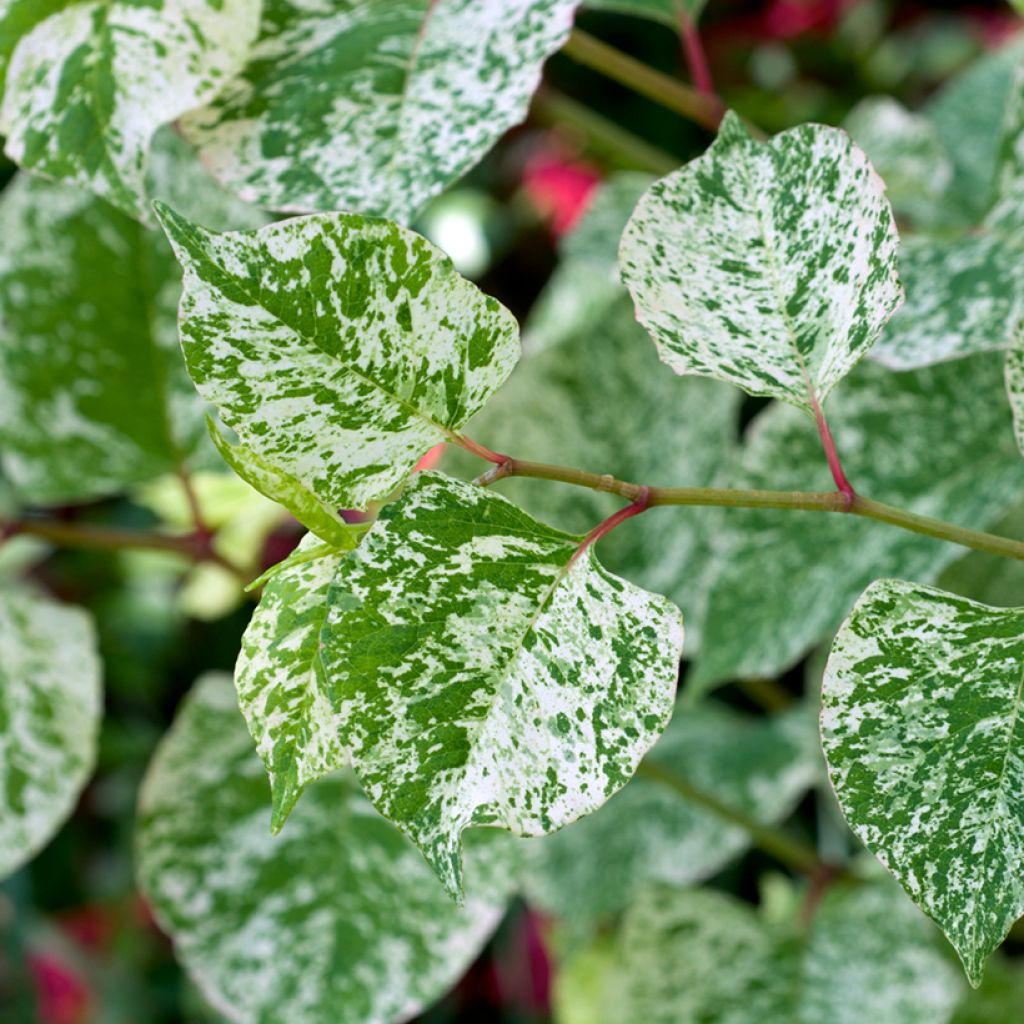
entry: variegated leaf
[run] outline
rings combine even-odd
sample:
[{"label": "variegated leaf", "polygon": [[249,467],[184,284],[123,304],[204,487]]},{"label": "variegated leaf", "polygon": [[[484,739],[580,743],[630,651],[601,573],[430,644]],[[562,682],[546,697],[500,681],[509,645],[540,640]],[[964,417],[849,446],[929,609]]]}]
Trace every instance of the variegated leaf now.
[{"label": "variegated leaf", "polygon": [[137,853],[139,883],[164,930],[173,938],[180,958],[209,1001],[231,1020],[254,1024],[389,1024],[409,1018],[442,995],[471,963],[497,923],[515,876],[507,843],[474,842],[470,854],[470,893],[465,909],[456,908],[440,891],[414,847],[363,799],[349,772],[324,779],[312,788],[284,834],[274,838],[266,827],[267,792],[263,771],[237,709],[229,679],[209,675],[198,681],[153,760],[142,788]]},{"label": "variegated leaf", "polygon": [[[750,838],[745,830],[690,802],[659,779],[641,774],[592,815],[527,847],[529,869],[524,875],[526,897],[543,909],[557,914],[571,927],[585,928],[599,918],[626,908],[640,889],[656,881],[681,887],[705,880],[749,848]],[[680,709],[646,759],[765,825],[774,825],[788,817],[804,794],[823,772],[813,714],[803,705],[771,719],[752,719],[710,701],[694,707]]]},{"label": "variegated leaf", "polygon": [[340,550],[350,550],[358,543],[359,532],[344,521],[336,510],[325,504],[300,482],[243,445],[233,445],[222,436],[212,419],[207,419],[209,432],[214,445],[221,456],[240,478],[262,494],[281,504],[301,523],[320,538]]},{"label": "variegated leaf", "polygon": [[816,912],[810,932],[802,942],[758,918],[753,909],[730,895],[710,890],[677,891],[661,888],[645,891],[627,914],[602,980],[605,989],[597,1024],[643,1021],[647,1024],[763,1024],[767,1021],[811,1024],[943,1024],[950,1019],[962,988],[956,973],[937,946],[937,935],[890,881],[882,880],[829,890]]},{"label": "variegated leaf", "polygon": [[1013,418],[1014,430],[1019,449],[1024,453],[1024,324],[1021,324],[1016,333],[1013,344],[1007,356],[1005,366],[1005,377],[1008,395]]},{"label": "variegated leaf", "polygon": [[456,273],[449,259],[421,237],[392,223],[344,214],[320,215],[280,222],[253,233],[212,234],[159,205],[158,213],[186,273],[180,327],[187,368],[200,394],[219,408],[222,418],[259,457],[334,508],[362,508],[391,492],[428,448],[450,438],[504,382],[519,356],[518,329],[510,313]]},{"label": "variegated leaf", "polygon": [[[945,211],[942,203],[953,176],[953,165],[941,142],[937,130],[925,115],[908,110],[889,96],[872,96],[860,101],[849,113],[843,125],[856,144],[862,148],[884,181],[887,195],[897,215],[905,215],[917,226],[941,226]],[[901,250],[901,272],[905,269]]]},{"label": "variegated leaf", "polygon": [[348,762],[341,740],[341,723],[326,687],[320,655],[320,633],[328,611],[328,587],[344,555],[339,552],[324,552],[316,537],[309,533],[297,548],[293,561],[270,578],[244,635],[235,671],[235,680],[240,706],[268,772],[272,795],[272,829],[278,832],[307,784]]},{"label": "variegated leaf", "polygon": [[387,507],[360,547],[340,563],[329,593],[330,610],[321,635],[323,661],[332,702],[342,719],[342,739],[362,784],[377,807],[415,840],[452,894],[461,890],[461,832],[471,825],[498,825],[524,837],[549,833],[597,808],[626,782],[671,716],[682,637],[682,616],[668,600],[643,591],[605,572],[589,549],[575,559],[580,539],[542,525],[497,494],[432,473],[420,474],[398,502]]},{"label": "variegated leaf", "polygon": [[0,588],[0,879],[7,876],[35,854],[68,818],[94,766],[101,711],[101,670],[92,623],[86,612],[37,597],[25,590]]},{"label": "variegated leaf", "polygon": [[[0,196],[0,455],[4,471],[24,501],[45,504],[101,497],[189,465],[207,448],[202,405],[184,369],[177,337],[176,308],[180,293],[179,272],[166,240],[88,193],[22,174]],[[181,141],[168,131],[157,140],[150,178],[153,190],[187,193],[191,208],[221,224],[252,225],[263,219],[214,185]]]},{"label": "variegated leaf", "polygon": [[431,198],[475,164],[507,129],[524,119],[545,59],[564,45],[578,0],[401,0],[383,5],[344,0],[326,5],[315,0],[267,0],[263,31],[247,68],[212,105],[183,119],[182,128],[217,175],[244,196],[274,209],[302,211],[348,209],[407,222]]},{"label": "variegated leaf", "polygon": [[623,236],[620,256],[623,278],[636,303],[638,318],[653,336],[662,360],[679,374],[694,373],[726,380],[753,394],[773,397],[812,409],[869,349],[902,298],[896,267],[897,233],[881,180],[843,131],[809,124],[783,133],[766,144],[753,140],[735,114],[727,114],[716,142],[705,154],[656,183],[640,201]]},{"label": "variegated leaf", "polygon": [[[728,510],[720,519],[700,656],[687,681],[695,694],[732,678],[773,677],[794,664],[815,644],[827,639],[865,587],[880,576],[896,575],[931,583],[964,549],[857,517],[788,512]],[[1024,492],[1024,465],[1013,439],[998,355],[985,354],[899,375],[869,362],[861,364],[833,399],[829,420],[849,478],[862,494],[920,513],[982,529],[1005,513]],[[735,487],[827,490],[832,486],[813,425],[798,411],[779,406],[763,411],[748,428],[745,446],[723,478]]]},{"label": "variegated leaf", "polygon": [[6,152],[16,163],[55,178],[85,186],[132,215],[148,219],[145,184],[147,154],[152,136],[160,126],[213,99],[229,77],[241,69],[258,29],[260,0],[41,0],[1,0],[0,11],[0,132],[7,136]]},{"label": "variegated leaf", "polygon": [[867,589],[836,636],[823,682],[822,737],[831,780],[852,830],[897,878],[915,902],[939,924],[959,954],[972,985],[980,983],[985,961],[1024,910],[1024,728],[1020,716],[1024,662],[1024,609],[997,609],[903,580],[881,580]]}]

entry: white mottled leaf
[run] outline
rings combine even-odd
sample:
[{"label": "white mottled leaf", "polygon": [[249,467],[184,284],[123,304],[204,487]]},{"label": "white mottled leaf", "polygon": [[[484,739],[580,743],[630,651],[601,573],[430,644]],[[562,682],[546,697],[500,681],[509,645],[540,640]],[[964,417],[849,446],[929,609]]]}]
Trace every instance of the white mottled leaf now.
[{"label": "white mottled leaf", "polygon": [[897,234],[883,186],[864,155],[843,131],[810,124],[780,134],[766,144],[753,140],[735,114],[728,114],[716,142],[702,156],[657,182],[639,203],[623,236],[620,257],[623,278],[636,303],[638,318],[651,333],[663,361],[679,374],[693,373],[729,381],[752,394],[776,397],[801,407],[813,408],[869,349],[902,297],[896,269]]},{"label": "white mottled leaf", "polygon": [[20,589],[0,589],[0,878],[5,877],[32,857],[53,835],[69,815],[93,769],[102,704],[101,671],[91,619],[80,609],[63,606]]},{"label": "white mottled leaf", "polygon": [[889,96],[871,96],[860,101],[848,115],[843,125],[857,145],[861,147],[884,181],[887,195],[897,215],[907,215],[916,225],[944,227],[942,201],[953,176],[953,165],[941,142],[936,127],[922,114],[910,111]]},{"label": "white mottled leaf", "polygon": [[428,448],[451,437],[505,381],[519,356],[518,329],[510,313],[456,273],[450,260],[423,238],[395,224],[346,214],[319,215],[280,222],[256,232],[214,235],[160,205],[158,213],[186,273],[181,309],[181,335],[186,364],[199,393],[218,408],[223,419],[259,457],[334,508],[362,508],[387,495],[410,471]]},{"label": "white mottled leaf", "polygon": [[260,493],[284,506],[301,523],[323,540],[340,550],[349,550],[358,543],[359,531],[351,528],[336,511],[325,504],[300,482],[242,445],[233,445],[222,436],[212,419],[207,419],[211,438],[220,455],[239,477]]},{"label": "white mottled leaf", "polygon": [[212,105],[183,119],[182,128],[218,177],[247,198],[272,208],[300,211],[348,209],[407,222],[427,201],[477,163],[506,130],[524,119],[545,59],[564,45],[578,0],[403,0],[381,5],[345,0],[325,5],[315,0],[267,0],[263,29],[247,68]]},{"label": "white mottled leaf", "polygon": [[[719,519],[700,658],[687,680],[695,694],[730,679],[777,676],[832,633],[863,589],[880,576],[897,575],[929,583],[965,549],[858,517],[807,512],[729,509]],[[1024,494],[1024,465],[1013,439],[998,355],[983,354],[908,373],[894,373],[872,363],[862,363],[834,396],[828,416],[848,476],[858,492],[912,511],[984,530]],[[805,414],[780,406],[763,411],[748,428],[745,445],[723,478],[729,486],[828,491],[832,486],[814,427]]]},{"label": "white mottled leaf", "polygon": [[267,583],[243,638],[234,676],[239,703],[270,778],[273,806],[272,827],[278,831],[307,784],[348,762],[340,737],[341,723],[326,688],[320,654],[320,632],[328,612],[327,596],[329,585],[344,555],[340,552],[322,553],[316,537],[308,533],[294,553],[298,558],[322,554],[307,561],[296,561],[275,573]]},{"label": "white mottled leaf", "polygon": [[866,589],[836,637],[823,682],[822,737],[831,780],[852,830],[895,876],[914,900],[939,924],[959,954],[971,983],[978,985],[985,961],[1024,910],[1024,804],[1021,799],[1024,776],[1024,722],[1019,718],[1024,674],[1024,609],[997,609],[918,584],[884,579]]},{"label": "white mottled leaf", "polygon": [[23,167],[86,187],[132,215],[148,219],[145,184],[147,152],[156,129],[215,97],[227,78],[240,70],[259,26],[260,0],[23,0],[1,0],[0,13],[0,132],[7,136],[6,154]]},{"label": "white mottled leaf", "polygon": [[1012,235],[993,228],[949,240],[916,236],[903,239],[900,250],[900,269],[906,292],[906,302],[890,320],[870,358],[896,370],[914,369],[980,352],[1006,349],[1018,325],[1024,320],[1024,250]]},{"label": "white mottled leaf", "polygon": [[[471,436],[493,449],[523,458],[595,469],[626,480],[713,486],[735,447],[740,394],[734,388],[710,380],[677,377],[664,371],[621,289],[616,289],[597,321],[538,354],[528,352],[506,385],[471,424]],[[721,518],[719,509],[655,509],[621,525],[599,543],[598,555],[608,569],[652,591],[665,594],[683,609],[686,620],[688,657],[697,652],[707,589],[710,579],[710,540]],[[585,532],[621,507],[622,501],[609,494],[528,479],[508,479],[495,487],[537,518],[571,532]],[[479,461],[465,456],[456,465],[473,475],[480,472]]]},{"label": "white mottled leaf", "polygon": [[460,891],[460,832],[472,825],[498,825],[524,837],[549,833],[593,810],[627,782],[670,718],[683,637],[681,614],[667,599],[648,593],[604,571],[590,549],[574,560],[580,539],[538,523],[502,497],[475,486],[430,473],[419,475],[395,504],[387,506],[359,548],[340,563],[329,593],[330,612],[321,634],[323,662],[331,698],[342,719],[342,740],[362,785],[378,808],[416,841],[450,892]]},{"label": "white mottled leaf", "polygon": [[[44,504],[101,497],[176,470],[180,464],[191,467],[207,447],[202,405],[184,369],[177,337],[176,309],[180,291],[179,272],[166,240],[88,193],[22,174],[0,196],[0,441],[3,468],[22,500]],[[250,225],[261,216],[229,197],[204,174],[183,144],[168,131],[159,137],[151,170],[152,188],[163,193],[169,182],[189,196],[190,206],[220,224]]]},{"label": "white mottled leaf", "polygon": [[655,887],[642,894],[628,913],[616,941],[614,959],[604,975],[603,1012],[595,1024],[642,1021],[646,1024],[763,1024],[767,1021],[815,1024],[942,1024],[949,1020],[961,991],[955,971],[936,946],[937,935],[890,881],[831,888],[818,907],[810,932],[802,941],[766,924],[749,906],[724,893],[707,890],[681,891]]},{"label": "white mottled leaf", "polygon": [[[524,876],[526,897],[546,911],[558,914],[572,927],[625,908],[640,889],[654,881],[682,887],[709,878],[750,847],[747,831],[688,801],[660,780],[640,774],[596,812],[561,831],[528,845],[529,869]],[[771,719],[752,719],[709,701],[692,708],[680,708],[646,759],[768,826],[784,820],[821,774],[821,755],[810,709],[801,706]]]},{"label": "white mottled leaf", "polygon": [[1024,454],[1024,328],[1023,324],[1016,333],[1011,349],[1007,355],[1005,366],[1005,377],[1009,401],[1012,413],[1015,436],[1020,450]]},{"label": "white mottled leaf", "polygon": [[475,842],[469,854],[469,896],[465,909],[456,908],[436,884],[415,848],[371,808],[348,773],[337,774],[314,785],[280,837],[267,830],[267,791],[263,771],[237,709],[228,678],[209,675],[198,681],[154,758],[142,788],[137,853],[139,884],[190,974],[219,1013],[244,1024],[389,1024],[409,1018],[441,996],[473,961],[499,919],[514,873],[507,843]]}]

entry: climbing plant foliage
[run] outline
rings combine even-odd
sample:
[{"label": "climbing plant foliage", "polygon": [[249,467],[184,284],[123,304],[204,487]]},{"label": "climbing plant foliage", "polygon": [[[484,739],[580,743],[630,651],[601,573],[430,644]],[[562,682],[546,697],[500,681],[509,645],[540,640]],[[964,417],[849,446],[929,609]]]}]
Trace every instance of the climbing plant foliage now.
[{"label": "climbing plant foliage", "polygon": [[[1024,494],[1024,50],[1013,45],[971,68],[918,111],[881,97],[862,101],[842,127],[800,124],[769,138],[730,110],[705,152],[661,177],[624,172],[602,185],[521,334],[515,316],[415,228],[417,215],[525,117],[546,60],[567,42],[578,4],[565,0],[407,0],[386,4],[300,0],[0,0],[0,131],[20,171],[0,197],[0,536],[74,542],[74,526],[39,511],[128,493],[164,522],[148,543],[212,572],[235,608],[244,582],[254,602],[232,676],[205,673],[182,704],[147,773],[139,805],[136,866],[142,891],[205,999],[227,1018],[254,1024],[396,1024],[441,998],[477,956],[516,895],[559,920],[556,1004],[564,1021],[944,1023],[970,1004],[944,934],[974,987],[1024,907],[1024,541],[1012,539]],[[0,875],[17,871],[70,815],[96,760],[102,673],[89,614],[39,594],[15,556],[0,559]],[[700,885],[755,847],[791,871],[766,875],[758,909]],[[704,4],[602,0],[592,6],[691,29]],[[250,549],[288,514],[309,532],[275,564],[254,564]],[[784,825],[810,791],[822,824],[817,850]],[[808,697],[791,705],[775,680],[806,658]],[[93,530],[76,536],[109,547],[146,545]],[[988,558],[1006,560],[995,607]],[[167,513],[166,487],[180,488],[180,512]],[[440,469],[420,465],[441,444]]]}]

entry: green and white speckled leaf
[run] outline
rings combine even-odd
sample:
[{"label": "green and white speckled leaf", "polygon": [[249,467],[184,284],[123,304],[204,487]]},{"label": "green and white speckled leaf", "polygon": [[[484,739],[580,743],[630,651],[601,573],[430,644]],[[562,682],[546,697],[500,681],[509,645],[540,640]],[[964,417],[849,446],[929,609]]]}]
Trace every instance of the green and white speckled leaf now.
[{"label": "green and white speckled leaf", "polygon": [[616,956],[604,979],[606,988],[600,1024],[642,1020],[647,1024],[763,1024],[767,1021],[802,1024],[943,1024],[950,1019],[962,987],[955,970],[937,947],[935,932],[890,881],[829,890],[817,911],[810,933],[803,942],[770,928],[749,906],[724,893],[708,890],[681,891],[658,888],[643,893],[627,915],[616,941]]},{"label": "green and white speckled leaf", "polygon": [[52,836],[70,814],[93,768],[102,706],[101,671],[91,619],[84,611],[56,604],[23,590],[2,588],[0,592],[0,878],[5,877],[32,857]]},{"label": "green and white speckled leaf", "polygon": [[[712,486],[734,448],[740,393],[725,384],[696,378],[680,378],[665,372],[620,288],[597,321],[536,356],[529,351],[506,385],[471,425],[471,436],[495,450],[525,458],[606,471],[621,479]],[[598,556],[610,570],[654,592],[664,593],[682,608],[686,619],[688,656],[697,651],[709,577],[709,539],[721,517],[719,509],[658,509],[622,524],[598,544]],[[511,479],[494,486],[531,514],[570,532],[585,532],[622,506],[622,500],[603,493],[532,480]],[[469,475],[480,473],[480,460],[464,457],[456,464]]]},{"label": "green and white speckled leaf", "polygon": [[[4,471],[24,501],[47,504],[100,497],[171,472],[208,447],[202,405],[184,369],[177,338],[178,269],[166,240],[88,193],[22,174],[0,196],[0,446]],[[210,181],[178,138],[167,130],[158,140],[150,175],[153,189],[163,193],[169,186],[188,193],[191,207],[221,224],[251,225],[261,216],[232,199]]]},{"label": "green and white speckled leaf", "polygon": [[896,271],[897,234],[882,182],[844,131],[810,124],[782,133],[767,143],[755,142],[734,114],[727,114],[716,141],[705,154],[657,182],[640,201],[623,236],[620,254],[622,276],[636,303],[638,318],[652,335],[662,360],[678,373],[709,376],[728,381],[755,395],[772,396],[807,409],[822,401],[871,346],[903,297]]},{"label": "green and white speckled leaf", "polygon": [[544,61],[565,43],[578,0],[403,0],[386,4],[369,4],[355,0],[267,0],[263,29],[247,68],[212,105],[183,119],[182,128],[220,179],[247,198],[274,209],[302,211],[346,209],[407,222],[426,202],[477,163],[506,130],[524,119]]},{"label": "green and white speckled leaf", "polygon": [[914,369],[984,351],[1005,350],[1024,315],[1024,248],[1012,232],[990,229],[947,241],[917,236],[903,239],[900,251],[900,269],[906,292],[906,302],[891,319],[870,357],[896,370]]},{"label": "green and white speckled leaf", "polygon": [[[272,794],[272,828],[278,832],[307,784],[348,762],[340,737],[341,723],[327,692],[320,655],[320,632],[328,613],[327,590],[344,554],[335,551],[307,561],[296,561],[275,573],[267,583],[243,637],[234,675],[239,703],[268,772]],[[308,533],[294,553],[299,558],[315,555],[321,546],[315,536]]]},{"label": "green and white speckled leaf", "polygon": [[888,96],[873,96],[861,100],[848,115],[843,125],[858,146],[862,148],[884,181],[887,195],[897,215],[906,216],[917,226],[943,226],[942,199],[953,178],[953,166],[933,124],[922,114],[909,111],[897,101]]},{"label": "green and white speckled leaf", "polygon": [[141,793],[137,855],[139,883],[165,931],[173,937],[178,955],[209,1001],[232,1021],[262,1024],[388,1024],[407,1019],[441,996],[471,963],[499,919],[513,878],[507,843],[474,842],[469,857],[469,896],[465,909],[456,908],[436,884],[415,848],[373,810],[347,772],[327,778],[314,785],[280,837],[267,830],[267,790],[263,771],[237,709],[229,679],[210,675],[197,683],[152,762]]},{"label": "green and white speckled leaf", "polygon": [[[602,184],[591,199],[584,217],[559,247],[560,259],[550,279],[534,305],[524,329],[524,348],[530,355],[586,332],[600,330],[610,309],[619,302],[623,289],[620,282],[617,253],[621,235],[635,206],[653,180],[649,175],[638,173],[620,173]],[[633,359],[640,360],[640,346],[633,344]]]},{"label": "green and white speckled leaf", "polygon": [[[713,574],[699,659],[687,682],[695,694],[731,678],[774,677],[831,634],[868,583],[882,576],[901,576],[930,584],[964,549],[860,518],[809,513],[729,510],[719,522]],[[833,398],[829,418],[848,476],[860,492],[906,509],[982,529],[1010,508],[1024,491],[1024,463],[1014,443],[998,354],[984,354],[900,375],[868,362],[860,365]],[[746,444],[724,481],[734,487],[829,490],[832,486],[814,427],[806,415],[780,406],[760,413],[748,431]],[[765,552],[771,552],[771,564],[766,569]]]},{"label": "green and white speckled leaf", "polygon": [[932,588],[897,580],[881,580],[865,591],[836,637],[823,682],[822,737],[831,780],[852,830],[897,878],[915,902],[938,923],[960,955],[970,982],[979,984],[986,959],[1024,911],[1024,801],[1024,726],[1020,719],[1024,657],[1024,609],[995,609]]},{"label": "green and white speckled leaf", "polygon": [[[561,917],[571,926],[583,926],[625,908],[641,888],[655,881],[682,887],[707,879],[750,847],[748,833],[685,799],[661,781],[641,774],[595,813],[565,829],[528,845],[529,869],[524,875],[525,892],[530,902]],[[803,706],[771,719],[747,717],[710,701],[692,708],[680,708],[647,759],[767,826],[777,824],[789,816],[802,796],[823,774],[813,714]]]},{"label": "green and white speckled leaf", "polygon": [[585,7],[596,10],[603,10],[645,18],[679,29],[680,17],[684,13],[696,21],[706,6],[708,0],[585,0]]},{"label": "green and white speckled leaf", "polygon": [[573,561],[580,539],[541,524],[497,494],[434,473],[420,474],[396,503],[385,508],[359,548],[340,563],[329,593],[330,610],[321,634],[323,662],[332,703],[341,716],[343,744],[363,786],[379,810],[416,841],[450,893],[461,891],[461,832],[470,825],[494,825],[524,836],[545,835],[596,809],[627,782],[670,718],[683,637],[682,616],[667,599],[648,593],[604,571],[590,549]]},{"label": "green and white speckled leaf", "polygon": [[186,365],[199,393],[219,409],[223,421],[237,432],[246,447],[334,508],[361,508],[389,494],[430,447],[451,437],[505,381],[519,357],[518,327],[509,312],[456,273],[449,259],[423,238],[395,224],[346,214],[326,214],[279,222],[256,232],[214,235],[161,205],[157,211],[186,274],[179,324]]},{"label": "green and white speckled leaf", "polygon": [[1019,448],[1024,454],[1024,329],[1019,327],[1010,350],[1007,355],[1005,366],[1005,377],[1008,396],[1013,418],[1014,430]]},{"label": "green and white speckled leaf", "polygon": [[148,149],[156,129],[216,97],[226,79],[240,70],[258,30],[260,0],[1,0],[0,7],[0,133],[6,135],[6,154],[20,166],[88,188],[133,216],[148,219],[145,178]]},{"label": "green and white speckled leaf", "polygon": [[351,528],[334,509],[322,502],[300,482],[242,445],[233,445],[222,436],[212,419],[208,419],[209,433],[218,453],[240,478],[262,494],[281,504],[301,523],[320,538],[340,550],[350,550],[358,543],[359,531]]},{"label": "green and white speckled leaf", "polygon": [[953,1024],[1006,1024],[1014,1019],[1024,1004],[1024,972],[1018,958],[1005,958],[997,954],[987,962],[984,980],[977,990],[970,990],[958,1007],[953,1019]]}]

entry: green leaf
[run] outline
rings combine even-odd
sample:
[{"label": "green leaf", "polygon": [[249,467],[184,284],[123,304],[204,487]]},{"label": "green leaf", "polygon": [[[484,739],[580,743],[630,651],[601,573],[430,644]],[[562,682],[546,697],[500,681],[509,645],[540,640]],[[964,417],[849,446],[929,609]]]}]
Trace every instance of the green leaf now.
[{"label": "green leaf", "polygon": [[[815,644],[829,637],[867,584],[881,576],[894,574],[928,583],[964,551],[958,547],[858,517],[793,512],[728,510],[720,521],[700,658],[687,681],[694,694],[730,679],[775,676],[797,662]],[[917,512],[982,529],[1003,514],[1024,490],[1024,465],[1013,441],[997,355],[980,355],[901,375],[869,363],[862,364],[835,397],[828,417],[849,478],[860,493]],[[776,406],[764,411],[749,427],[745,446],[725,479],[733,487],[829,490],[832,486],[813,424],[798,411]]]},{"label": "green leaf", "polygon": [[[177,337],[178,269],[166,240],[87,193],[21,174],[0,197],[0,444],[4,471],[23,501],[48,504],[101,497],[193,464],[207,448],[202,405],[184,369]],[[170,131],[160,135],[151,170],[152,188],[163,192],[169,181],[190,194],[192,207],[223,223],[250,224],[260,215],[227,197],[197,165],[193,156]]]},{"label": "green leaf", "polygon": [[[937,581],[938,588],[987,604],[1010,607],[1024,602],[1024,562],[978,551],[971,551],[944,571]],[[1005,516],[991,526],[992,533],[1005,537],[1024,537],[1024,503],[1018,501]]]},{"label": "green leaf", "polygon": [[942,1024],[949,1019],[960,992],[956,972],[937,948],[934,934],[921,916],[888,881],[829,889],[824,897],[805,941],[796,941],[763,922],[750,907],[729,895],[709,890],[678,891],[661,888],[646,890],[629,911],[617,938],[615,962],[605,973],[604,1011],[597,1022],[643,1021],[649,1024],[762,1024],[766,1021],[791,1021],[800,1024],[875,1024]]},{"label": "green leaf", "polygon": [[256,232],[214,235],[160,204],[157,211],[186,273],[179,325],[187,368],[200,394],[218,408],[225,423],[237,431],[246,447],[333,508],[361,508],[386,495],[407,475],[427,449],[453,435],[505,381],[520,355],[517,327],[511,313],[457,274],[448,258],[424,239],[397,225],[347,214],[320,215],[279,222]]},{"label": "green leaf", "polygon": [[603,10],[645,18],[667,25],[675,29],[679,28],[681,15],[685,14],[695,21],[699,18],[707,4],[707,0],[585,0],[585,7],[596,10]]},{"label": "green leaf", "polygon": [[139,883],[165,931],[173,937],[180,958],[210,1003],[233,1020],[303,1024],[386,1024],[412,1016],[439,997],[468,968],[499,919],[513,876],[507,845],[487,842],[472,845],[470,898],[465,909],[456,908],[437,887],[414,847],[370,807],[347,772],[324,779],[311,789],[282,836],[271,837],[266,824],[267,783],[237,709],[228,678],[208,675],[197,683],[156,754],[142,788],[137,853]]},{"label": "green leaf", "polygon": [[[527,846],[529,870],[524,875],[528,900],[545,910],[560,915],[572,928],[627,907],[639,890],[654,881],[682,887],[709,878],[750,847],[748,833],[687,799],[661,781],[641,774],[596,812],[568,828]],[[765,825],[775,825],[789,816],[804,793],[821,776],[821,756],[810,710],[802,706],[770,719],[743,716],[712,701],[690,708],[679,709],[647,759]]]},{"label": "green leaf", "polygon": [[979,233],[948,240],[913,237],[902,240],[899,265],[908,298],[886,327],[870,358],[896,370],[914,369],[980,352],[1006,349],[1024,315],[1024,252],[1014,232],[985,226]]},{"label": "green leaf", "polygon": [[351,550],[358,543],[359,531],[351,528],[336,511],[323,503],[300,482],[244,446],[230,444],[220,433],[212,419],[208,418],[207,423],[211,438],[220,455],[239,477],[262,494],[281,504],[301,523],[323,540],[340,550]]},{"label": "green leaf", "polygon": [[823,682],[822,738],[831,781],[853,831],[896,877],[914,901],[939,924],[959,954],[972,986],[980,982],[985,961],[1024,910],[1024,803],[1022,799],[1024,724],[1020,719],[1022,667],[1024,663],[1024,609],[995,609],[928,587],[897,580],[881,580],[867,588],[836,637]]},{"label": "green leaf", "polygon": [[101,670],[92,623],[86,612],[34,596],[26,590],[0,588],[0,779],[0,879],[7,876],[37,853],[70,815],[94,765],[101,712]]},{"label": "green leaf", "polygon": [[[887,195],[897,215],[906,216],[916,225],[942,227],[945,213],[942,202],[953,176],[953,164],[942,144],[937,130],[930,120],[922,114],[909,111],[897,101],[888,96],[871,96],[860,101],[848,115],[843,125],[858,146],[862,148],[884,181]],[[901,271],[905,269],[901,250]]]},{"label": "green leaf", "polygon": [[1019,449],[1024,453],[1024,323],[1016,331],[1012,346],[1006,357],[1005,370],[1005,377],[1008,396],[1013,419],[1014,432]]},{"label": "green leaf", "polygon": [[106,0],[102,3],[59,0],[5,0],[0,5],[0,133],[7,135],[6,154],[23,167],[88,188],[133,216],[148,219],[145,184],[147,150],[158,127],[213,99],[228,77],[240,70],[259,26],[260,0]]},{"label": "green leaf", "polygon": [[626,783],[671,716],[683,632],[681,614],[667,599],[647,593],[604,571],[590,549],[574,560],[580,540],[539,523],[497,494],[432,473],[419,474],[398,502],[386,508],[359,548],[341,562],[329,592],[330,612],[321,634],[323,663],[332,700],[342,722],[341,741],[365,790],[381,812],[415,840],[450,892],[458,894],[461,883],[460,833],[470,825],[494,825],[526,837],[547,834],[594,810]]},{"label": "green leaf", "polygon": [[[617,253],[621,235],[635,206],[653,180],[649,175],[638,173],[619,173],[598,187],[581,221],[564,239],[559,248],[560,259],[550,279],[532,309],[524,330],[524,348],[528,354],[535,355],[544,349],[592,331],[600,331],[610,309],[620,303],[624,290],[620,282]],[[626,352],[636,361],[642,361],[640,346],[634,343]]]},{"label": "green leaf", "polygon": [[[320,657],[320,632],[328,613],[327,590],[344,554],[334,552],[284,567],[269,580],[244,635],[235,671],[235,680],[240,706],[270,778],[273,805],[272,828],[278,832],[306,785],[349,761],[340,738],[341,721],[331,702]],[[295,553],[300,557],[317,554],[317,538],[308,533]]]},{"label": "green leaf", "polygon": [[425,203],[472,167],[509,128],[523,120],[546,58],[564,45],[578,0],[411,0],[381,5],[344,0],[326,5],[305,0],[267,0],[263,31],[245,71],[210,106],[183,119],[182,128],[217,175],[239,193],[270,208],[302,211],[348,209],[407,222]]},{"label": "green leaf", "polygon": [[653,336],[661,358],[678,374],[692,373],[727,380],[752,394],[776,397],[801,407],[814,408],[869,349],[902,297],[896,270],[897,233],[881,181],[844,131],[810,124],[782,133],[766,144],[751,139],[736,114],[727,114],[718,139],[705,154],[656,183],[641,200],[624,233],[620,253],[623,278],[636,303],[638,318]]},{"label": "green leaf", "polygon": [[1000,166],[1005,154],[1007,126],[1017,122],[1024,96],[1016,77],[1024,55],[1024,49],[1018,41],[977,60],[939,92],[924,108],[923,112],[935,126],[945,150],[953,161],[954,176],[946,196],[946,215],[958,218],[966,226],[976,224],[992,206],[1000,176]]}]

